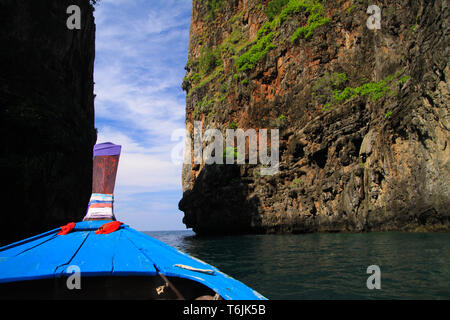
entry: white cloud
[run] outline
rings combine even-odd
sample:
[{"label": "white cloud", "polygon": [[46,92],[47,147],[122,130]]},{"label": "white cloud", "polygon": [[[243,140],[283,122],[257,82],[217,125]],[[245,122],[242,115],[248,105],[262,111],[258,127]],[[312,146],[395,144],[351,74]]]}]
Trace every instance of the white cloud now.
[{"label": "white cloud", "polygon": [[132,222],[146,229],[150,227],[165,230],[182,227],[181,220],[182,215],[176,207],[181,195],[181,165],[173,163],[171,157],[172,148],[179,142],[171,140],[172,132],[184,127],[185,115],[185,95],[180,88],[182,79],[185,73],[184,67],[187,57],[191,4],[191,0],[163,0],[159,1],[137,0],[102,0],[96,8],[95,13],[97,29],[96,41],[95,90],[96,125],[99,132],[97,143],[110,142],[122,145],[122,149],[116,183],[115,198],[118,217],[128,223]]},{"label": "white cloud", "polygon": [[177,7],[172,7],[172,10],[167,10],[167,9],[162,12],[159,10],[153,10],[148,14],[148,18],[146,22],[146,32],[151,34],[152,33],[159,33],[167,31],[173,28],[176,28],[185,25],[189,23],[189,17],[182,16],[183,10]]},{"label": "white cloud", "polygon": [[99,131],[98,143],[109,142],[122,145],[122,150],[119,162],[116,185],[122,189],[125,193],[150,192],[166,190],[179,190],[181,185],[181,166],[173,163],[171,160],[170,153],[173,145],[165,146],[161,148],[157,147],[149,148],[144,147],[123,133],[107,127]]},{"label": "white cloud", "polygon": [[161,190],[177,190],[180,188],[181,180],[181,169],[170,162],[161,160],[157,157],[150,154],[125,153],[121,156],[120,163],[120,169],[117,178],[117,184],[119,185],[136,187],[136,190],[156,191]]}]

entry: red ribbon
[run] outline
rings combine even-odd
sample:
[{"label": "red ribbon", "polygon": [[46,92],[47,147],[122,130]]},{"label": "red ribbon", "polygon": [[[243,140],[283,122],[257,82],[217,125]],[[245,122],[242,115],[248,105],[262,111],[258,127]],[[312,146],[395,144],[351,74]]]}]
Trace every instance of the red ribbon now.
[{"label": "red ribbon", "polygon": [[108,234],[114,232],[120,228],[120,226],[124,223],[117,221],[112,221],[114,222],[110,222],[103,225],[95,231],[95,234]]},{"label": "red ribbon", "polygon": [[61,231],[57,234],[60,235],[65,235],[69,233],[74,229],[76,224],[73,222],[69,223],[67,225],[61,226]]}]

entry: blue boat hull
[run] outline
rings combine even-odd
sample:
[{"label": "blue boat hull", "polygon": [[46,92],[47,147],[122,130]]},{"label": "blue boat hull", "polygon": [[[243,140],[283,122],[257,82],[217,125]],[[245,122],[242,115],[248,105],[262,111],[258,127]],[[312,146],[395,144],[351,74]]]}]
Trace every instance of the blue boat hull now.
[{"label": "blue boat hull", "polygon": [[[120,229],[110,234],[95,234],[95,230],[109,221],[84,221],[76,224],[75,230],[66,235],[58,235],[58,229],[0,248],[0,296],[4,291],[10,298],[13,291],[19,294],[38,294],[37,298],[77,298],[175,299],[181,297],[174,292],[178,290],[184,299],[195,299],[201,296],[213,296],[228,300],[266,300],[262,295],[210,265],[175,249],[162,242],[137,231],[124,224]],[[69,289],[66,284],[68,277],[72,277],[74,267],[81,272],[81,289]]]}]

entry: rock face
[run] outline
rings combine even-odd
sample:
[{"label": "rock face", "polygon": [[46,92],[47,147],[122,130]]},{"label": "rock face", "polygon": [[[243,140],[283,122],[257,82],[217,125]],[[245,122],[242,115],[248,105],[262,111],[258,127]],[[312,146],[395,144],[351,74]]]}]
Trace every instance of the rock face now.
[{"label": "rock face", "polygon": [[[92,177],[92,148],[96,140],[96,132],[94,125],[93,69],[95,52],[95,27],[92,6],[88,0],[58,1],[48,0],[0,0],[0,41],[2,49],[0,53],[0,131],[1,147],[0,164],[2,176],[0,242],[4,244],[54,228],[72,221],[80,220],[84,216],[91,191]],[[81,30],[69,30],[65,24],[69,16],[66,12],[68,5],[77,4],[81,10]]]},{"label": "rock face", "polygon": [[450,194],[449,99],[448,4],[446,0],[377,1],[381,11],[381,29],[369,29],[367,10],[372,1],[350,1],[284,0],[274,1],[238,0],[229,1],[194,0],[190,36],[189,57],[183,87],[187,91],[186,126],[193,140],[194,121],[201,121],[203,129],[217,128],[225,132],[226,128],[259,129],[279,128],[280,132],[280,168],[277,174],[263,177],[259,173],[260,165],[196,165],[193,161],[184,165],[183,174],[184,195],[178,207],[185,213],[184,223],[198,234],[255,233],[348,232],[400,230],[405,231],[448,231],[450,223]]}]

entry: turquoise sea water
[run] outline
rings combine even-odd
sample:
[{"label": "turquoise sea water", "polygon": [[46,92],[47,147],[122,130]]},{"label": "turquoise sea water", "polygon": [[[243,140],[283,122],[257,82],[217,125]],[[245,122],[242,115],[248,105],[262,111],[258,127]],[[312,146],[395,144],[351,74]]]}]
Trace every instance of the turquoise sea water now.
[{"label": "turquoise sea water", "polygon": [[[270,299],[450,299],[450,233],[425,234],[409,233],[320,234],[288,235],[255,235],[212,237],[199,237],[190,231],[162,231],[146,233],[178,249],[213,265],[229,275],[251,287]],[[379,265],[381,272],[381,290],[368,290],[366,283],[369,276],[366,272],[369,265]]]}]

